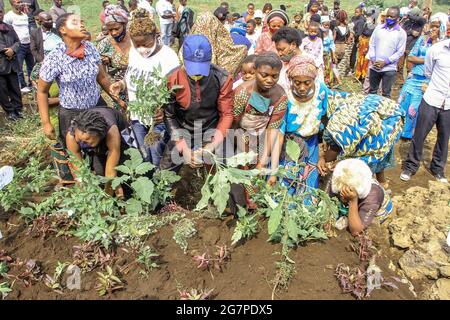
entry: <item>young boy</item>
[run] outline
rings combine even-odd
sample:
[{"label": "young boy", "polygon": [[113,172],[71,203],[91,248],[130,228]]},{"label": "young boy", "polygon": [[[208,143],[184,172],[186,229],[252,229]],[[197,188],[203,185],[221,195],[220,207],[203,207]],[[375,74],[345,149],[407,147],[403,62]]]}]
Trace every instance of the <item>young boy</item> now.
[{"label": "young boy", "polygon": [[389,196],[381,185],[374,179],[371,171],[367,164],[363,161],[358,159],[345,159],[337,164],[334,170],[331,185],[331,194],[338,197],[345,212],[348,210],[348,226],[351,233],[356,236],[367,228],[375,221],[382,223],[392,211],[392,203]]},{"label": "young boy", "polygon": [[255,79],[255,65],[256,55],[252,54],[248,56],[247,56],[242,63],[241,68],[240,75],[240,79],[234,82],[233,85],[233,90],[243,83],[244,82],[249,81]]},{"label": "young boy", "polygon": [[335,67],[337,60],[335,54],[335,45],[332,32],[330,29],[331,22],[328,16],[322,16],[322,24],[321,28],[323,36],[323,46],[324,74],[325,82],[328,87],[332,88],[340,84],[339,75]]},{"label": "young boy", "polygon": [[256,48],[256,43],[260,35],[260,33],[258,33],[255,31],[256,27],[256,23],[255,20],[252,19],[248,21],[246,25],[246,35],[247,39],[251,42],[251,47],[248,51],[248,53],[249,55],[253,54]]}]

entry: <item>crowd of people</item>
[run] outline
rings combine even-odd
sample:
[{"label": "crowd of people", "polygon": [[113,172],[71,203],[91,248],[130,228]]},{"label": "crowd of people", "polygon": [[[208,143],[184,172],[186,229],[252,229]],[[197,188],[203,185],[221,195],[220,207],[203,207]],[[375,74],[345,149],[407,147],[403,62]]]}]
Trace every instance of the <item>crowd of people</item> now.
[{"label": "crowd of people", "polygon": [[[175,5],[173,0],[159,0],[154,7],[151,0],[130,0],[127,7],[123,0],[113,4],[103,1],[99,19],[100,34],[92,41],[81,17],[64,11],[60,0],[47,12],[40,11],[36,0],[27,6],[17,0],[10,0],[12,9],[8,14],[0,7],[0,102],[9,120],[14,121],[21,117],[21,93],[28,93],[31,86],[35,87],[44,132],[48,138],[58,138],[65,148],[79,157],[90,156],[95,173],[111,178],[117,175],[115,168],[122,161],[124,148],[137,147],[145,160],[162,169],[178,170],[184,163],[195,168],[208,164],[208,154],[217,153],[227,156],[242,152],[254,151],[257,155],[255,163],[244,168],[268,169],[267,184],[282,183],[289,187],[292,194],[307,193],[320,187],[321,176],[332,175],[328,191],[339,198],[348,218],[350,232],[357,235],[374,221],[383,221],[392,209],[384,170],[395,165],[394,146],[401,139],[411,142],[400,179],[406,181],[417,172],[423,156],[424,141],[435,123],[438,135],[429,171],[438,180],[446,184],[445,171],[450,133],[450,21],[447,13],[432,13],[430,8],[419,8],[417,0],[410,0],[408,7],[370,8],[361,1],[351,18],[336,0],[331,11],[322,0],[274,8],[269,2],[260,10],[251,2],[243,13],[231,12],[228,2],[223,2],[212,12],[194,12],[184,0]],[[152,83],[156,67],[166,78],[173,97],[154,116],[151,122],[127,111],[127,105],[137,99],[137,77]],[[231,199],[241,206],[255,209],[251,196],[255,189],[232,188]],[[344,77],[355,77],[360,83],[361,93],[341,91]],[[290,159],[286,152],[286,143],[290,140],[299,145],[301,152],[298,159]],[[49,108],[58,105],[58,135],[50,121]],[[274,174],[279,167],[286,167],[288,174],[282,179]],[[293,178],[291,168],[298,163],[306,164]],[[102,91],[113,100],[110,106],[101,95]],[[119,187],[109,193],[123,196],[123,190]],[[393,100],[393,88],[400,88],[398,99]],[[157,135],[156,141],[146,142],[149,134]],[[27,69],[26,78],[22,69],[25,62]]]}]

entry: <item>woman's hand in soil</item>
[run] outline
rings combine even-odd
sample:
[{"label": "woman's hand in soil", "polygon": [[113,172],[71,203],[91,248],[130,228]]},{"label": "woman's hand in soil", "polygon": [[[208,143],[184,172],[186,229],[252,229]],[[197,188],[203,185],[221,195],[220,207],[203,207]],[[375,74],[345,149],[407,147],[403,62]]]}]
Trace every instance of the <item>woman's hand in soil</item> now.
[{"label": "woman's hand in soil", "polygon": [[51,123],[47,123],[43,125],[43,130],[46,137],[51,140],[55,140],[56,138],[55,130]]},{"label": "woman's hand in soil", "polygon": [[324,176],[328,174],[328,168],[325,159],[326,158],[320,157],[318,161],[317,166],[319,173],[322,176]]},{"label": "woman's hand in soil", "polygon": [[162,123],[164,119],[164,113],[162,109],[159,109],[155,115],[153,116],[153,120],[155,123],[156,124]]},{"label": "woman's hand in soil", "polygon": [[346,202],[349,203],[353,202],[358,200],[358,196],[356,192],[353,188],[346,186],[344,186],[341,191],[341,199]]}]

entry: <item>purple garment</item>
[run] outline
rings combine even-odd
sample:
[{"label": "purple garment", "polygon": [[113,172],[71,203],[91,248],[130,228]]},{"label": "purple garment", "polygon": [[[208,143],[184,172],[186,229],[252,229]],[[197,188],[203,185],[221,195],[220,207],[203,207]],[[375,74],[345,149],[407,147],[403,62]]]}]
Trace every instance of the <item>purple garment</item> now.
[{"label": "purple garment", "polygon": [[399,59],[404,55],[407,36],[405,31],[397,24],[396,26],[391,29],[387,28],[386,25],[380,25],[376,27],[370,39],[368,55],[369,55],[369,60],[373,62],[378,61],[385,61],[386,64],[382,70],[375,70],[379,72],[393,71],[397,71],[397,64]]},{"label": "purple garment", "polygon": [[245,45],[249,50],[252,45],[251,43],[246,37],[236,33],[231,33],[231,36],[235,45]]}]

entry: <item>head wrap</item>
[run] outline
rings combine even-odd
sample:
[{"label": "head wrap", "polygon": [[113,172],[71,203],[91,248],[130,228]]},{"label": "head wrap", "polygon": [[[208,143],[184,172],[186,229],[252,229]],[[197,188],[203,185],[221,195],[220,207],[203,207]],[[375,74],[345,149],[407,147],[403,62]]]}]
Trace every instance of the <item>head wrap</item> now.
[{"label": "head wrap", "polygon": [[129,31],[131,36],[139,36],[146,35],[154,33],[157,29],[156,25],[149,15],[148,11],[142,8],[138,8],[134,14],[129,27]]},{"label": "head wrap", "polygon": [[126,11],[119,6],[117,5],[108,5],[105,9],[105,24],[112,22],[124,23],[125,25],[128,21],[128,16]]},{"label": "head wrap", "polygon": [[345,185],[354,189],[355,189],[359,199],[363,199],[367,197],[371,189],[373,180],[371,171],[368,165],[364,161],[357,159],[345,159],[337,164],[333,172],[331,188],[332,187],[332,193],[339,194]]},{"label": "head wrap", "polygon": [[271,21],[272,20],[277,17],[282,19],[281,20],[285,23],[284,24],[286,27],[289,23],[289,18],[286,12],[282,10],[276,9],[268,13],[266,19],[268,25]]},{"label": "head wrap", "polygon": [[315,62],[312,57],[304,56],[305,55],[300,55],[294,57],[289,63],[287,73],[288,78],[292,79],[297,76],[306,76],[311,78],[315,80],[317,78],[318,72]]}]

